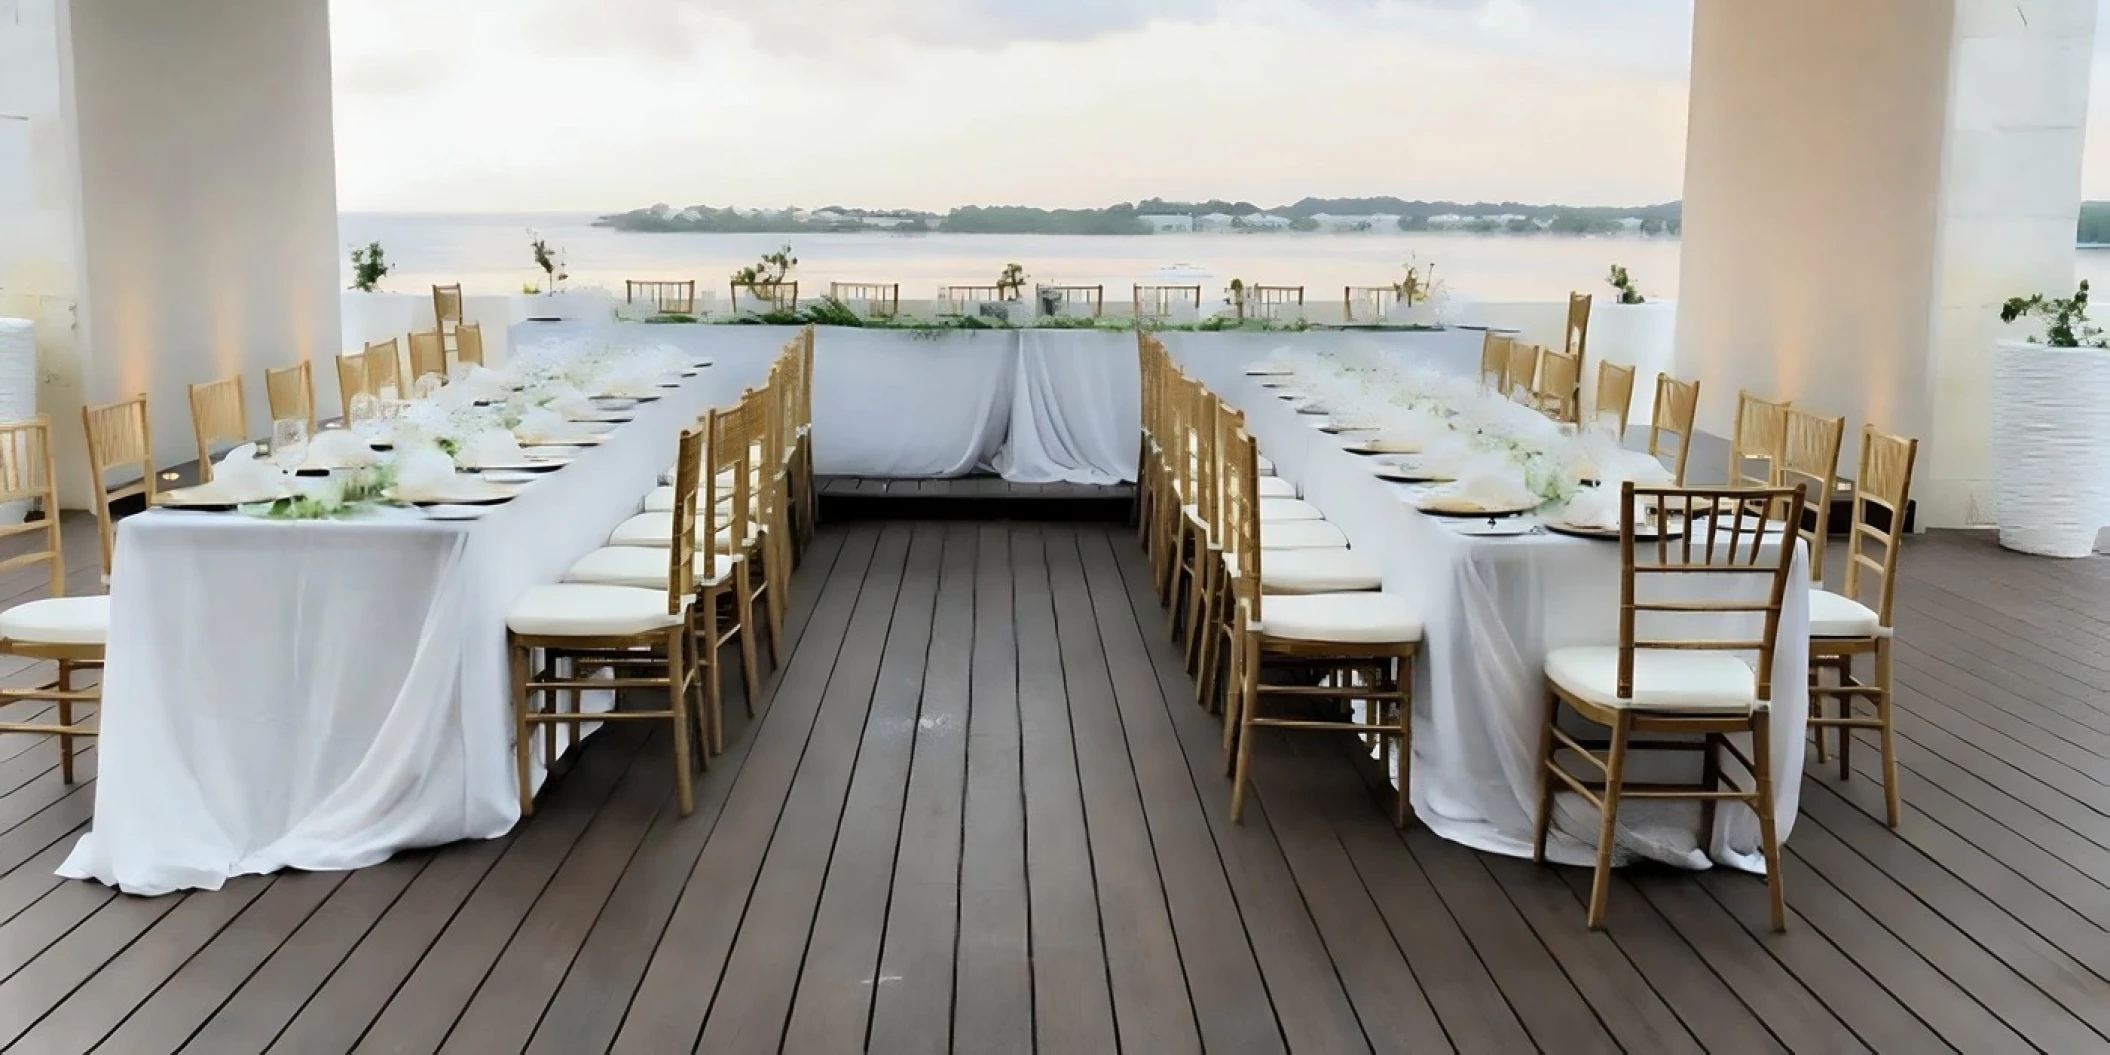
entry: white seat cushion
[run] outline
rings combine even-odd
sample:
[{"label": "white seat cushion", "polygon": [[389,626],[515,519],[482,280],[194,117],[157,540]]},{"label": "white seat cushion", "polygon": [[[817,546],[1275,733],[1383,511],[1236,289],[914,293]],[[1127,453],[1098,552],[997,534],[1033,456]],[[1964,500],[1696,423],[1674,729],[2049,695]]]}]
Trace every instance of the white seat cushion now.
[{"label": "white seat cushion", "polygon": [[1348,541],[1340,529],[1329,522],[1321,520],[1302,520],[1298,521],[1263,521],[1260,526],[1260,541],[1262,550],[1330,549],[1348,547]]},{"label": "white seat cushion", "polygon": [[[563,576],[564,582],[627,586],[659,590],[665,590],[669,573],[669,555],[664,547],[610,546],[592,552],[574,564]],[[702,557],[695,558],[694,574],[697,585],[714,585],[728,580],[741,558],[736,554],[722,554],[715,561],[715,575],[706,580]]]},{"label": "white seat cushion", "polygon": [[54,598],[27,602],[0,613],[0,638],[27,644],[63,645],[101,645],[105,643],[109,616],[109,598],[105,596]]},{"label": "white seat cushion", "polygon": [[507,613],[507,627],[516,633],[532,636],[571,637],[620,636],[643,634],[679,625],[682,616],[667,613],[668,597],[664,591],[621,586],[588,584],[561,584],[531,588],[514,601]]},{"label": "white seat cushion", "polygon": [[1616,647],[1572,647],[1555,650],[1545,657],[1545,673],[1550,681],[1576,698],[1604,707],[1669,712],[1749,712],[1756,704],[1756,675],[1749,663],[1739,656],[1720,651],[1636,649],[1632,698],[1623,700],[1617,694],[1617,670],[1619,651]]},{"label": "white seat cushion", "polygon": [[1288,481],[1277,477],[1267,476],[1259,478],[1257,485],[1258,496],[1263,499],[1295,499],[1297,495],[1295,486]]},{"label": "white seat cushion", "polygon": [[1831,638],[1866,638],[1887,634],[1887,629],[1881,626],[1878,614],[1852,598],[1822,590],[1811,589],[1809,598],[1810,633],[1812,637]]},{"label": "white seat cushion", "polygon": [[1282,521],[1325,520],[1324,515],[1317,507],[1298,499],[1264,498],[1258,502],[1259,517],[1263,521]]},{"label": "white seat cushion", "polygon": [[[671,544],[673,536],[673,519],[669,511],[640,513],[621,523],[611,534],[609,541],[610,546],[654,547],[664,548]],[[731,545],[731,527],[717,529],[716,540],[721,552]],[[747,539],[751,544],[757,536],[751,524]]]},{"label": "white seat cushion", "polygon": [[1260,631],[1267,637],[1305,641],[1351,643],[1419,642],[1423,631],[1415,605],[1405,594],[1365,592],[1267,596],[1262,602]]},{"label": "white seat cushion", "polygon": [[1357,552],[1342,548],[1322,549],[1283,549],[1264,551],[1260,566],[1263,594],[1281,594],[1345,593],[1380,589],[1383,577],[1375,563]]},{"label": "white seat cushion", "polygon": [[[671,512],[674,506],[675,490],[672,486],[662,486],[647,494],[643,506],[644,512]],[[720,491],[717,504],[721,510],[729,509],[734,498],[729,491]],[[703,495],[699,492],[699,510]]]}]

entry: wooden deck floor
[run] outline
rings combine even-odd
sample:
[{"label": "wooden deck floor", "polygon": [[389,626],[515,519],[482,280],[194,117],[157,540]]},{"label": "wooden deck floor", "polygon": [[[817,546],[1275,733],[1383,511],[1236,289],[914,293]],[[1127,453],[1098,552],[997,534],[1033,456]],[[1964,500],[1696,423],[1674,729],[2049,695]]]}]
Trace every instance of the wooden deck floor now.
[{"label": "wooden deck floor", "polygon": [[1270,738],[1246,824],[1229,824],[1212,720],[1193,704],[1130,535],[1117,527],[956,523],[856,525],[825,530],[799,575],[792,655],[751,724],[731,702],[732,744],[700,785],[695,815],[675,816],[665,744],[635,727],[602,733],[546,795],[539,815],[504,839],[410,854],[358,873],[239,878],[215,894],[137,900],[50,874],[90,815],[93,783],[63,787],[48,744],[0,735],[0,1047],[13,1052],[666,1051],[921,1052],[1425,1051],[2110,1051],[2110,690],[2110,562],[2053,563],[2006,555],[1980,536],[1935,534],[1913,541],[1899,597],[1907,822],[1897,835],[1882,826],[1879,786],[1812,771],[1789,855],[1790,932],[1765,930],[1762,885],[1749,876],[1632,871],[1616,882],[1609,933],[1583,929],[1584,874],[1480,854],[1386,822],[1367,773],[1327,740]]}]

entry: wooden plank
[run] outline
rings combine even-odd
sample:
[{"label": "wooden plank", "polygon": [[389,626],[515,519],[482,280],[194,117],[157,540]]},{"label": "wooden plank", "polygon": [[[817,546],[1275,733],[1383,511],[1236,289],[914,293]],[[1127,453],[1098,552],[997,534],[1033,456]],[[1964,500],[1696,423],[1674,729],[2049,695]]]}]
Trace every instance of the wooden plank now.
[{"label": "wooden plank", "polygon": [[952,524],[944,529],[944,549],[899,840],[886,916],[884,944],[873,991],[869,1036],[857,1038],[868,1050],[893,1053],[942,1052],[950,1050],[963,834],[967,739],[976,700],[971,695],[971,675],[978,629],[975,622],[977,531],[972,525]]},{"label": "wooden plank", "polygon": [[[758,725],[747,720],[737,679],[728,679],[725,707],[726,748],[697,787],[696,811],[687,821],[664,809],[573,961],[569,972],[541,1016],[528,1050],[553,1055],[606,1050],[618,1031],[649,960],[703,848],[748,757]],[[807,635],[820,603],[851,599],[863,577],[865,565],[838,560],[846,533],[833,531],[817,536],[794,580],[794,604],[787,614],[788,663],[810,668],[816,648],[831,662],[837,642]],[[791,680],[780,676],[767,685],[758,721],[774,711],[777,693]]]},{"label": "wooden plank", "polygon": [[[819,838],[813,847],[826,855],[818,867],[809,871],[817,890],[796,891],[794,883],[775,885],[774,905],[759,897],[749,912],[747,944],[768,967],[737,961],[719,997],[753,1013],[759,1023],[779,1022],[786,1051],[852,1050],[864,1047],[875,989],[886,981],[879,967],[925,681],[926,658],[933,646],[934,616],[947,537],[941,526],[920,523],[915,529],[904,579],[867,709],[845,800],[839,802],[831,852]],[[810,935],[801,949],[784,934],[798,927],[775,928],[761,912],[782,910],[788,919],[810,919]],[[946,1024],[941,1017],[925,1021],[925,1029],[942,1038]],[[708,1048],[718,1022],[732,1022],[729,1016],[714,1015],[703,1040]],[[729,1025],[720,1035],[729,1038],[746,1035]],[[783,867],[801,867],[793,857]]]},{"label": "wooden plank", "polygon": [[1023,525],[1014,532],[1013,555],[1026,846],[1037,1050],[1044,1052],[1106,1052],[1118,1044],[1100,904],[1094,882],[1091,853],[1056,628],[1045,531]]},{"label": "wooden plank", "polygon": [[954,973],[953,1042],[956,1052],[1031,1052],[1035,1027],[1032,978],[1020,716],[1018,709],[1018,648],[1015,625],[1014,530],[986,524],[977,529],[974,607],[976,629],[971,663],[966,785],[960,850],[958,940]]},{"label": "wooden plank", "polygon": [[784,811],[834,670],[840,665],[848,681],[875,669],[905,564],[906,531],[885,531],[867,525],[856,528],[840,559],[863,576],[835,599],[825,599],[808,635],[839,646],[798,652],[786,669],[769,716],[761,725],[718,822],[698,859],[642,978],[612,1050],[657,1053],[695,1046],[772,838]]},{"label": "wooden plank", "polygon": [[1191,696],[1167,698],[1151,662],[1150,643],[1157,630],[1138,623],[1117,564],[1122,558],[1135,559],[1128,530],[1080,530],[1079,549],[1114,696],[1177,939],[1202,1045],[1210,1051],[1283,1051],[1281,1032],[1204,813],[1213,806],[1201,799],[1186,768],[1167,708],[1193,706]]}]

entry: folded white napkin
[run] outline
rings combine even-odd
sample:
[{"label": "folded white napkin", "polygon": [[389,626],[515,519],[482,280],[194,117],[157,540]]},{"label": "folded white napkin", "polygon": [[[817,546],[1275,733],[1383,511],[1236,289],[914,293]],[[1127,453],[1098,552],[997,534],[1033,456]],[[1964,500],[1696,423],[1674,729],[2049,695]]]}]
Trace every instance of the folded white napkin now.
[{"label": "folded white napkin", "polygon": [[289,491],[287,474],[276,465],[259,458],[256,444],[248,443],[229,450],[215,466],[210,487],[226,501],[240,503],[268,501],[285,496]]},{"label": "folded white napkin", "polygon": [[474,363],[466,364],[456,363],[452,372],[456,375],[451,386],[477,401],[490,401],[502,399],[510,392],[512,381],[498,372]]},{"label": "folded white napkin", "polygon": [[1520,470],[1510,464],[1498,467],[1482,466],[1458,481],[1450,491],[1454,495],[1478,503],[1481,507],[1492,509],[1535,506],[1539,501],[1525,484]]},{"label": "folded white napkin", "polygon": [[523,444],[541,444],[560,443],[580,439],[591,434],[590,430],[568,420],[562,414],[544,407],[531,407],[522,411],[520,423],[513,430],[514,436]]},{"label": "folded white napkin", "polygon": [[1620,499],[1621,492],[1616,488],[1583,488],[1562,507],[1559,519],[1574,526],[1610,530],[1616,530],[1621,526]]},{"label": "folded white napkin", "polygon": [[571,420],[592,415],[598,412],[598,408],[577,389],[567,385],[557,385],[541,392],[543,406]]},{"label": "folded white napkin", "polygon": [[478,468],[490,466],[512,466],[522,464],[526,459],[513,433],[505,429],[493,428],[480,431],[469,437],[461,444],[456,456],[457,463],[466,468]]},{"label": "folded white napkin", "polygon": [[364,439],[344,429],[327,429],[316,434],[309,443],[306,467],[313,469],[338,469],[367,467],[376,463],[378,456]]},{"label": "folded white napkin", "polygon": [[1426,448],[1433,443],[1450,435],[1452,431],[1442,423],[1423,413],[1416,411],[1394,412],[1382,419],[1380,437],[1383,442],[1390,444],[1417,445]]},{"label": "folded white napkin", "polygon": [[1469,449],[1461,437],[1451,434],[1424,444],[1422,453],[1413,459],[1417,467],[1431,475],[1457,478],[1470,471],[1474,462],[1484,457]]},{"label": "folded white napkin", "polygon": [[395,460],[396,480],[394,488],[396,497],[404,501],[428,501],[443,500],[453,493],[456,471],[454,461],[436,447],[422,447],[398,453]]}]

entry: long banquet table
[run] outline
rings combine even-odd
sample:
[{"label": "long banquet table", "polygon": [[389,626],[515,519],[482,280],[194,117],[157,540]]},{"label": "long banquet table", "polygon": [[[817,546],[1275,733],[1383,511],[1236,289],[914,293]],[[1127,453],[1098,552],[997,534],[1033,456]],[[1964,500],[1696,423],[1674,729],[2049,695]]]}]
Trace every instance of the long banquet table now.
[{"label": "long banquet table", "polygon": [[374,864],[403,849],[502,834],[518,821],[503,613],[521,591],[557,579],[633,511],[673,457],[680,428],[762,378],[760,364],[735,362],[703,370],[581,453],[574,463],[526,486],[521,496],[472,521],[436,521],[406,509],[352,521],[271,522],[230,514],[156,510],[126,519],[118,532],[104,687],[94,823],[59,871],[145,894],[192,888],[216,889],[231,876],[282,869],[335,870]]},{"label": "long banquet table", "polygon": [[[1620,558],[1615,544],[1552,534],[1494,537],[1464,536],[1411,506],[1412,487],[1378,480],[1366,459],[1342,450],[1341,443],[1243,371],[1263,354],[1232,357],[1168,341],[1168,349],[1187,371],[1246,414],[1247,427],[1282,475],[1382,568],[1385,589],[1413,595],[1422,605],[1425,662],[1418,664],[1411,797],[1418,819],[1438,835],[1491,852],[1524,857],[1531,853],[1537,790],[1536,750],[1546,699],[1542,658],[1556,647],[1616,645]],[[1785,843],[1796,816],[1805,747],[1808,591],[1788,590],[1772,673],[1773,780],[1778,838]],[[1622,807],[1618,851],[1691,867],[1704,867],[1708,859],[1759,872],[1756,816],[1740,804],[1723,809],[1715,844],[1703,856],[1694,848],[1697,812],[1630,801]],[[1584,821],[1585,804],[1563,803],[1563,823],[1587,837],[1559,836],[1548,850],[1555,860],[1587,865],[1595,846],[1594,818]],[[1637,759],[1628,770],[1639,781],[1673,775]],[[1807,556],[1798,540],[1791,582],[1807,582]]]}]

